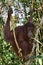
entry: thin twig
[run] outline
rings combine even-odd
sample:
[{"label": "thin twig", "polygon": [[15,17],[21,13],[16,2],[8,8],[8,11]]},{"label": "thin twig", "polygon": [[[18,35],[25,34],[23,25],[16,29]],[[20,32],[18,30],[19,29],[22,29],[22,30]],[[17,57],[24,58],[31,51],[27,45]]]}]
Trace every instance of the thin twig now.
[{"label": "thin twig", "polygon": [[33,38],[35,41],[43,46],[43,45],[40,41],[35,38]]}]

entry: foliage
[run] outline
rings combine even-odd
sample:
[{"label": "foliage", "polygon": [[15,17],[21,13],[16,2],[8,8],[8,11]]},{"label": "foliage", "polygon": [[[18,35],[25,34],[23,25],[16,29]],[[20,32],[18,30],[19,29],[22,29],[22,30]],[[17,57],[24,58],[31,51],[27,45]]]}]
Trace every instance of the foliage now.
[{"label": "foliage", "polygon": [[[22,21],[23,24],[25,24],[29,18],[30,16],[29,15],[30,15],[30,12],[28,11],[28,14],[26,10],[26,7],[27,9],[30,8],[30,6],[33,6],[34,12],[33,12],[33,23],[35,24],[36,27],[36,30],[35,30],[35,37],[33,38],[34,39],[34,42],[36,46],[35,52],[36,51],[36,54],[30,57],[30,60],[31,60],[31,64],[28,65],[43,65],[43,62],[42,61],[43,61],[43,1],[42,0],[19,0],[17,1],[16,0],[14,1],[14,0],[10,0],[11,2],[12,3],[12,1],[13,1],[13,6],[16,7],[16,10],[15,11],[18,11],[19,9],[22,10],[19,8],[19,4],[14,4],[15,1],[18,3],[18,2],[21,2],[22,3],[23,9],[25,14],[25,17],[24,20]],[[11,44],[5,41],[5,39],[4,39],[4,34],[3,34],[3,31],[4,31],[4,24],[5,24],[6,20],[3,19],[4,18],[3,15],[4,15],[3,12],[7,12],[9,8],[9,4],[10,4],[10,6],[12,6],[12,4],[8,3],[7,0],[0,0],[0,3],[2,2],[1,6],[0,6],[0,65],[20,65],[22,63],[22,65],[24,65],[24,61],[22,59],[17,56],[16,56],[16,54],[13,52],[12,46],[10,45]],[[16,21],[18,21],[16,22],[17,25],[17,22],[19,23],[21,23],[19,22],[19,17],[17,15],[13,17],[16,17],[17,16],[17,18]],[[32,2],[32,1],[34,1]],[[1,8],[3,8],[1,9]],[[5,19],[7,19],[5,18]],[[5,8],[5,9],[4,8]],[[4,10],[3,10],[4,9]],[[20,12],[21,13],[21,12]],[[14,21],[15,21],[15,20]]]},{"label": "foliage", "polygon": [[0,19],[0,26],[1,24],[4,28],[4,22],[1,16]]}]

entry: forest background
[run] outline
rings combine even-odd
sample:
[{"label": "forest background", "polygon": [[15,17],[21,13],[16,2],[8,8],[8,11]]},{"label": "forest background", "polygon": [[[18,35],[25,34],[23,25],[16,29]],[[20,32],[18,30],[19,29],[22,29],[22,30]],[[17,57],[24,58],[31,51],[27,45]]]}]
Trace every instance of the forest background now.
[{"label": "forest background", "polygon": [[[11,47],[10,43],[6,42],[4,38],[4,32],[3,34],[4,28],[4,26],[6,22],[7,18],[8,15],[7,15],[9,7],[9,5],[12,7],[13,11],[13,17],[11,17],[12,21],[10,27],[12,29],[15,27],[13,26],[18,26],[22,25],[26,23],[30,17],[30,8],[31,6],[34,10],[33,15],[33,22],[36,27],[35,37],[34,38],[34,42],[32,43],[34,43],[36,47],[35,52],[36,50],[36,54],[31,57],[30,58],[31,63],[29,65],[39,65],[43,65],[43,61],[42,63],[43,59],[43,0],[0,0],[0,65],[25,65],[28,64],[27,65],[29,64],[28,63],[27,61],[26,64],[25,64],[25,62],[20,58],[17,56],[16,55],[13,51],[12,46]],[[13,25],[13,23],[14,23],[14,24]]]}]

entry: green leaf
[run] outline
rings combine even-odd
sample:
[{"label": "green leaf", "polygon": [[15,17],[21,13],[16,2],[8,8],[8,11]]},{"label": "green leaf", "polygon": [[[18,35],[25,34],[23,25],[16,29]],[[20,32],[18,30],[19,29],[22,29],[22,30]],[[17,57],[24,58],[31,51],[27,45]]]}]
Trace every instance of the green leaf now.
[{"label": "green leaf", "polygon": [[4,27],[4,22],[1,16],[0,18],[0,22]]},{"label": "green leaf", "polygon": [[39,59],[39,64],[42,65],[42,58]]}]

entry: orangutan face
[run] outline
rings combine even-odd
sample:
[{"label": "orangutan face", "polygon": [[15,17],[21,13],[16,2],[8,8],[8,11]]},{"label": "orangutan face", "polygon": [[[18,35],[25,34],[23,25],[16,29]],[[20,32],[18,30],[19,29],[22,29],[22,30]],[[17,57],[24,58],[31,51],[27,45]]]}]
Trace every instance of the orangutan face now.
[{"label": "orangutan face", "polygon": [[28,27],[27,29],[28,33],[27,34],[30,39],[33,35],[34,31],[34,27]]}]

